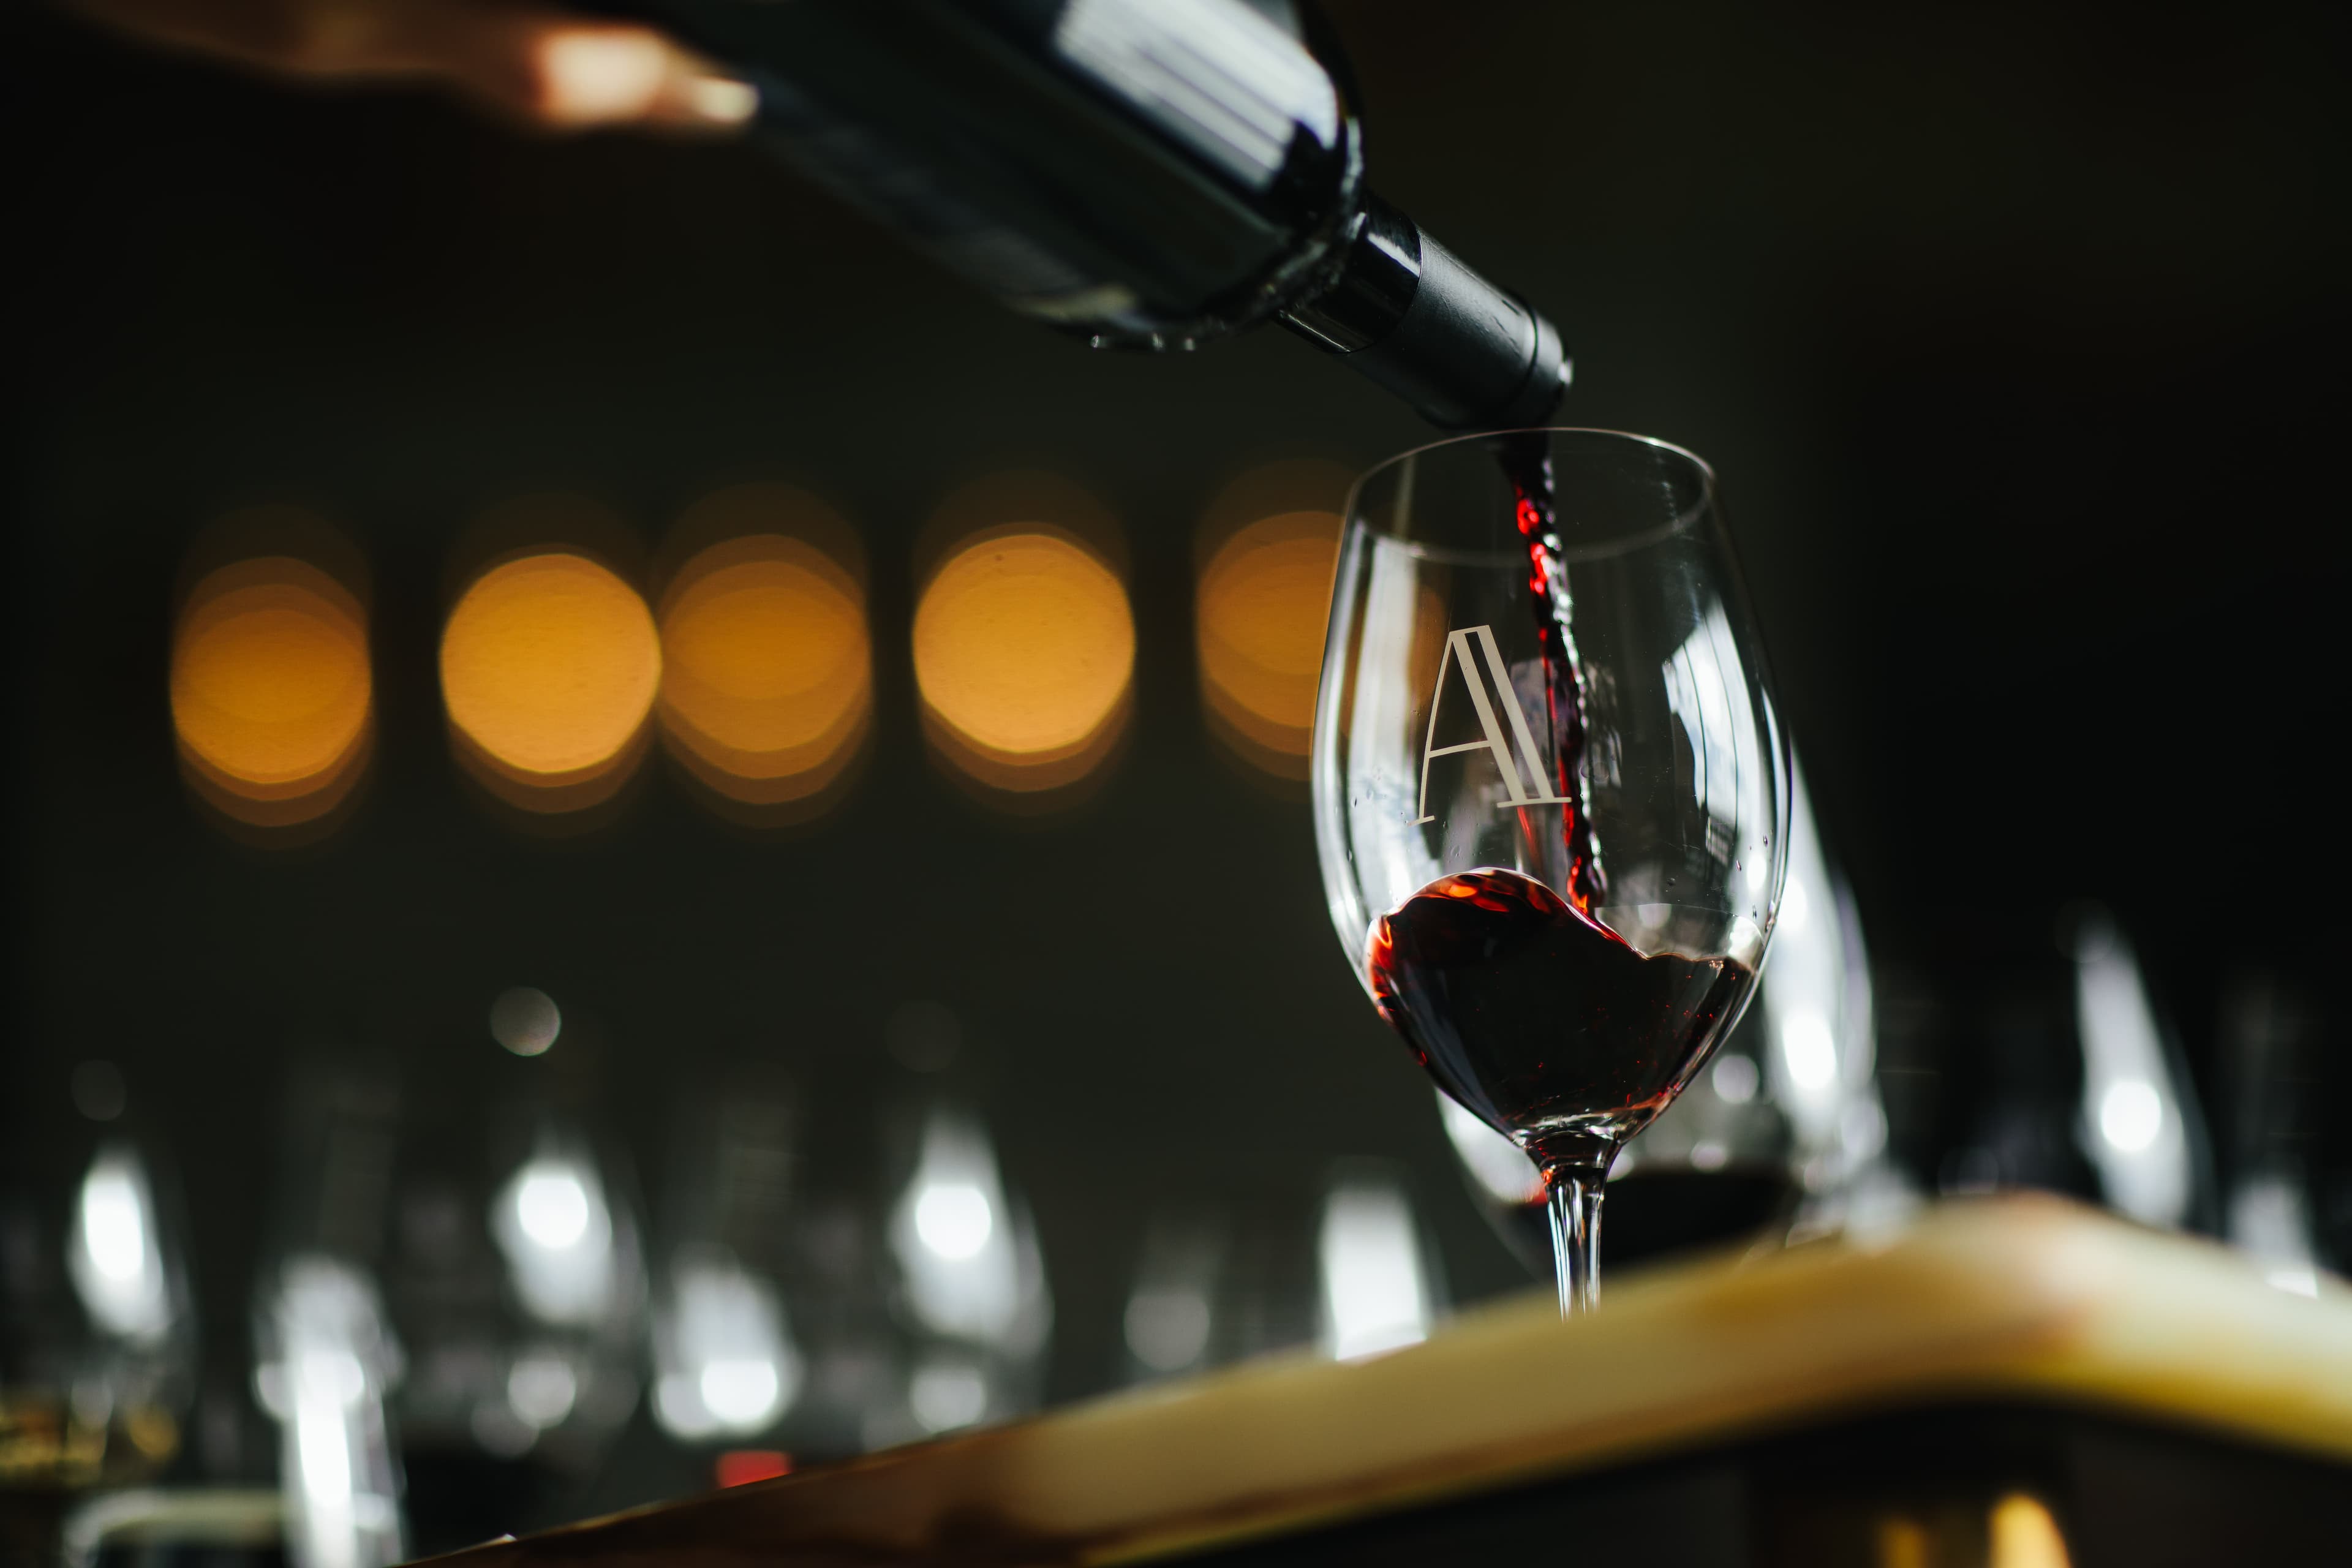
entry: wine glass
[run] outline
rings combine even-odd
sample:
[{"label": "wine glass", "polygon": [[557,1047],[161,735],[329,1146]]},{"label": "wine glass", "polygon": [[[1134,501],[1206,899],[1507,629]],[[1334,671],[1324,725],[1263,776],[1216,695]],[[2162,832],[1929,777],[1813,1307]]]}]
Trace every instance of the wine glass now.
[{"label": "wine glass", "polygon": [[939,1096],[895,1131],[915,1136],[895,1140],[912,1159],[887,1222],[887,1245],[898,1266],[898,1304],[910,1354],[907,1405],[919,1435],[934,1435],[1023,1413],[1037,1403],[1053,1321],[1053,1302],[1035,1224],[1028,1205],[1001,1168],[993,1142],[982,1120],[951,1100]]},{"label": "wine glass", "polygon": [[1938,1184],[1947,1194],[1969,1194],[2012,1188],[2050,1189],[2104,1205],[2147,1227],[2209,1232],[2219,1228],[2213,1165],[2196,1087],[2177,1036],[2123,929],[2106,908],[2084,900],[2060,911],[2053,946],[2019,955],[1979,986],[1990,994],[1967,1049],[1956,1064],[1975,1069],[1974,1103],[1960,1113],[1964,1135],[1942,1160]]},{"label": "wine glass", "polygon": [[799,1168],[800,1098],[793,1086],[779,1075],[757,1068],[731,1073],[695,1093],[683,1104],[677,1121],[652,1327],[655,1420],[679,1443],[736,1448],[769,1438],[796,1407],[808,1381],[804,1335],[790,1295],[790,1248]]},{"label": "wine glass", "polygon": [[1318,700],[1311,773],[1319,856],[1337,931],[1374,1003],[1446,1093],[1524,1148],[1544,1173],[1563,1312],[1593,1304],[1601,1188],[1617,1151],[1671,1102],[1746,1006],[1774,925],[1784,870],[1790,763],[1707,466],[1679,447],[1623,433],[1566,429],[1453,438],[1394,458],[1360,479],[1349,499]]},{"label": "wine glass", "polygon": [[[1341,1158],[1309,1181],[1302,1173],[1229,1172],[1219,1199],[1194,1198],[1160,1210],[1145,1231],[1122,1318],[1122,1382],[1132,1384],[1207,1370],[1255,1356],[1314,1347],[1328,1358],[1352,1361],[1423,1340],[1450,1306],[1444,1264],[1403,1166],[1383,1158]],[[1525,1157],[1480,1123],[1479,1133],[1526,1171]]]}]

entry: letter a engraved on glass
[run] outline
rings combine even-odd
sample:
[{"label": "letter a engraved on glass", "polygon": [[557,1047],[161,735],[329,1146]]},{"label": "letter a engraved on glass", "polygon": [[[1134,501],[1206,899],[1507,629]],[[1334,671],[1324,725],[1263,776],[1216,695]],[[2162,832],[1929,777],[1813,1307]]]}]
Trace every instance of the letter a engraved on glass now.
[{"label": "letter a engraved on glass", "polygon": [[[1497,699],[1530,773],[1538,782],[1546,777],[1545,760],[1533,737],[1489,625],[1450,631],[1433,692],[1421,780],[1416,826],[1436,819],[1425,811],[1429,764],[1435,756],[1483,750],[1491,752],[1508,793],[1503,805],[1573,805],[1572,801],[1550,793],[1531,792],[1515,762],[1497,719]],[[1440,748],[1433,746],[1434,734],[1447,668],[1459,667],[1482,731],[1481,739]],[[1471,643],[1476,638],[1494,688],[1492,700],[1475,661]]]}]

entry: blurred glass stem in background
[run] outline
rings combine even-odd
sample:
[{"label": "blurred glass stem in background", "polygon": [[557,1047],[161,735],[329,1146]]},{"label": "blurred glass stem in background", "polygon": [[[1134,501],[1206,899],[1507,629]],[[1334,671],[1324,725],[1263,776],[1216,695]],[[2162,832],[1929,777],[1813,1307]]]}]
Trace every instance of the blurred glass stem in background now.
[{"label": "blurred glass stem in background", "polygon": [[385,1395],[401,1371],[401,1359],[373,1282],[358,1268],[320,1253],[289,1257],[265,1290],[258,1315],[257,1394],[281,1430],[281,1482],[286,1499],[288,1546],[299,1568],[378,1568],[405,1557],[398,1470],[385,1416]]},{"label": "blurred glass stem in background", "polygon": [[2311,1056],[2316,1020],[2306,1002],[2273,973],[2239,976],[2224,994],[2220,1022],[2219,1072],[2227,1116],[2229,1183],[2224,1217],[2226,1237],[2252,1256],[2272,1285],[2294,1293],[2316,1296],[2322,1266],[2311,1201],[2313,1100],[2318,1089]]},{"label": "blurred glass stem in background", "polygon": [[302,1067],[290,1087],[274,1259],[264,1268],[253,1300],[257,1403],[278,1423],[288,1552],[299,1568],[379,1568],[407,1554],[400,1473],[386,1405],[406,1366],[382,1299],[375,1270],[392,1174],[400,1100],[390,1071],[351,1061],[320,1059]]},{"label": "blurred glass stem in background", "polygon": [[1426,1338],[1443,1304],[1440,1279],[1401,1178],[1375,1164],[1349,1163],[1336,1172],[1325,1195],[1317,1243],[1321,1290],[1321,1344],[1327,1355],[1349,1361],[1419,1342]]},{"label": "blurred glass stem in background", "polygon": [[2106,910],[2086,905],[2073,911],[2067,948],[2074,966],[2075,1022],[2084,1067],[2077,1136],[2110,1206],[2145,1225],[2173,1228],[2194,1223],[2206,1164],[2195,1102],[2176,1052],[2165,1038],[2129,942]]}]

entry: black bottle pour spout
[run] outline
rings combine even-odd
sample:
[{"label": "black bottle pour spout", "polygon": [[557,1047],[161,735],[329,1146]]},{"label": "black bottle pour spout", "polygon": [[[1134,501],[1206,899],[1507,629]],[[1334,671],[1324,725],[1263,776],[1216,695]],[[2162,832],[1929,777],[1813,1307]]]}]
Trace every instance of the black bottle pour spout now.
[{"label": "black bottle pour spout", "polygon": [[1325,290],[1281,312],[1282,323],[1402,398],[1432,423],[1447,429],[1520,428],[1542,425],[1558,403],[1572,374],[1555,327],[1521,300],[1488,281],[1421,231],[1410,217],[1367,192],[1336,280]]},{"label": "black bottle pour spout", "polygon": [[1103,346],[1184,347],[1276,319],[1449,429],[1517,428],[1544,422],[1570,377],[1557,331],[1518,297],[1488,282],[1361,184],[1362,144],[1338,55],[1297,0],[584,0],[585,8],[659,25],[749,81],[760,96],[754,134],[771,152],[1010,306]]}]

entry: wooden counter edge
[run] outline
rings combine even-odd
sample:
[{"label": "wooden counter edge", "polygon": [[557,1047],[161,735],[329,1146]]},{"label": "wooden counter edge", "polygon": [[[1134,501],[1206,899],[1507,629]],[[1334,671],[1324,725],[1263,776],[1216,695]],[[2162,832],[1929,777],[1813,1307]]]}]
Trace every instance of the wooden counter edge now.
[{"label": "wooden counter edge", "polygon": [[467,1568],[554,1563],[735,1562],[745,1552],[833,1552],[871,1562],[1129,1563],[1683,1450],[1854,1412],[1958,1398],[2055,1402],[2176,1422],[2352,1461],[2352,1302],[2339,1288],[2315,1300],[2270,1288],[2243,1258],[2210,1244],[2137,1229],[2056,1198],[2017,1196],[1944,1205],[1896,1235],[1695,1261],[1625,1278],[1593,1317],[1564,1325],[1538,1297],[1466,1314],[1424,1344],[1350,1365],[1293,1355],[1070,1407],[1025,1422],[457,1554]]}]

